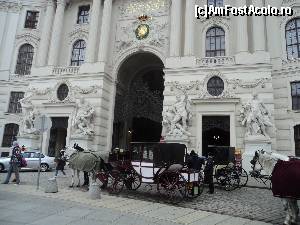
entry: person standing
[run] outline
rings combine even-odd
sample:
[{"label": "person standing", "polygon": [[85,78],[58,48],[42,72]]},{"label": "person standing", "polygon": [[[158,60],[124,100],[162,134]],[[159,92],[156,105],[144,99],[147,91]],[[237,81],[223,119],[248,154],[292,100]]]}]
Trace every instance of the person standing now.
[{"label": "person standing", "polygon": [[21,150],[17,141],[14,141],[12,147],[12,153],[9,165],[9,167],[6,179],[5,180],[3,183],[4,184],[8,184],[10,179],[13,172],[15,173],[16,183],[16,185],[18,185],[20,184],[19,169],[21,158]]},{"label": "person standing", "polygon": [[214,164],[213,157],[211,153],[208,153],[208,155],[206,165],[204,171],[204,182],[209,185],[209,189],[208,193],[213,194],[214,192],[213,174]]},{"label": "person standing", "polygon": [[60,154],[58,158],[56,160],[56,164],[57,162],[55,176],[56,178],[58,174],[59,169],[63,174],[65,177],[66,175],[66,173],[64,171],[64,167],[66,163],[66,159],[64,155],[65,151],[63,148],[60,152]]}]

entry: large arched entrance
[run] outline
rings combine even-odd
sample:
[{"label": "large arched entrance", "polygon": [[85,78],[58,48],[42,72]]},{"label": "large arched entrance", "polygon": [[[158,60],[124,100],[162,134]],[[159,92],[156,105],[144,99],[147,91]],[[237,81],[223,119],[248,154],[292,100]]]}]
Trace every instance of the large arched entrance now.
[{"label": "large arched entrance", "polygon": [[134,54],[124,61],[119,70],[117,79],[118,79],[115,102],[112,147],[127,148],[129,142],[158,142],[160,138],[162,127],[161,123],[162,119],[164,82],[163,63],[158,57],[153,54],[144,52],[142,53]]}]

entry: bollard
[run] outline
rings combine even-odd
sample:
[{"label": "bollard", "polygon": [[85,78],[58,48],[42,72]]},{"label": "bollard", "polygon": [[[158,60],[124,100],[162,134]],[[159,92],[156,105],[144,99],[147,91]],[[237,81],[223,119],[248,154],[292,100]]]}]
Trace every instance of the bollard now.
[{"label": "bollard", "polygon": [[54,193],[58,192],[58,187],[57,183],[56,178],[52,178],[48,179],[47,185],[45,189],[45,193]]},{"label": "bollard", "polygon": [[101,197],[100,187],[99,184],[95,183],[91,183],[89,187],[89,195],[90,199],[97,200],[95,199],[100,199]]}]

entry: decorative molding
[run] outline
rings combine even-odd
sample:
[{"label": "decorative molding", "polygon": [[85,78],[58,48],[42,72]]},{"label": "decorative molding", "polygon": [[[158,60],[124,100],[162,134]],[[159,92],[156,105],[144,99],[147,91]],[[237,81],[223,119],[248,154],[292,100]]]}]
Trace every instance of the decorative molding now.
[{"label": "decorative molding", "polygon": [[260,85],[261,85],[262,88],[265,88],[265,84],[269,82],[271,82],[271,78],[262,78],[258,79],[253,80],[255,81],[250,82],[246,82],[239,79],[233,79],[228,81],[233,84],[233,89],[236,89],[238,86],[242,88],[254,88]]},{"label": "decorative molding", "polygon": [[30,44],[34,46],[34,47],[36,51],[39,45],[40,38],[37,32],[33,33],[34,32],[23,32],[25,33],[21,33],[17,35],[16,34],[16,39],[15,46],[19,46],[26,43]]},{"label": "decorative molding", "polygon": [[230,28],[230,22],[229,24],[230,17],[228,16],[213,16],[208,19],[204,18],[206,17],[202,17],[201,16],[200,21],[206,25],[204,26],[215,26],[215,25],[223,27],[224,26],[228,31]]},{"label": "decorative molding", "polygon": [[4,1],[0,1],[0,11],[3,11],[16,13],[20,12],[20,11],[22,8],[23,7],[20,1],[16,2],[10,2]]},{"label": "decorative molding", "polygon": [[69,66],[67,67],[54,67],[52,71],[52,75],[61,75],[74,74],[78,74],[79,72],[79,68],[81,67],[75,66]]},{"label": "decorative molding", "polygon": [[83,39],[84,39],[87,43],[89,31],[88,27],[90,26],[75,26],[74,30],[68,33],[68,42],[71,46],[76,40]]},{"label": "decorative molding", "polygon": [[101,87],[102,86],[96,85],[91,85],[93,86],[83,88],[83,87],[78,86],[74,86],[72,87],[75,91],[77,93],[84,94],[97,93]]}]

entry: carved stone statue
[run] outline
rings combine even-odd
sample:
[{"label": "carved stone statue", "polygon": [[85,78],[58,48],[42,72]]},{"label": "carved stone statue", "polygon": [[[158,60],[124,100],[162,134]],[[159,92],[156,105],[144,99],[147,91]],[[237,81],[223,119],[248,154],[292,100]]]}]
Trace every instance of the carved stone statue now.
[{"label": "carved stone statue", "polygon": [[20,100],[20,103],[22,107],[22,112],[23,116],[21,130],[20,128],[20,133],[21,135],[28,134],[37,134],[38,132],[34,126],[34,122],[38,114],[38,111],[36,110],[35,109],[30,99],[29,101],[28,98],[24,98]]},{"label": "carved stone statue", "polygon": [[93,105],[92,107],[89,103],[85,103],[83,98],[81,98],[79,103],[77,107],[77,112],[75,116],[72,124],[75,129],[75,133],[84,136],[90,136],[94,135],[94,131],[92,127],[91,121],[95,111]]},{"label": "carved stone statue", "polygon": [[171,107],[167,107],[163,112],[163,122],[162,122],[164,130],[167,132],[167,135],[180,136],[186,135],[187,136],[191,135],[187,130],[188,126],[187,125],[192,116],[190,110],[190,104],[188,98],[188,96],[185,92],[183,96],[177,95],[176,97],[176,101]]},{"label": "carved stone statue", "polygon": [[270,113],[264,104],[257,97],[257,93],[253,94],[252,99],[244,105],[243,105],[241,110],[240,113],[241,120],[241,124],[246,127],[246,137],[253,136],[263,136],[267,138],[269,138],[269,136],[266,131],[266,127],[272,127],[273,125],[271,121],[271,115]]}]

